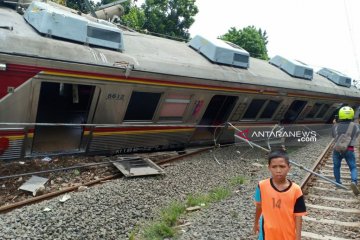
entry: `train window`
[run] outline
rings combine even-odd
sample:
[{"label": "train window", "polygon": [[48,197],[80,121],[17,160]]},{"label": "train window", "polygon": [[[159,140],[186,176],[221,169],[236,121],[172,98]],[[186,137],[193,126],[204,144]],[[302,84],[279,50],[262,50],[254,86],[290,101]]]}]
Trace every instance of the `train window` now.
[{"label": "train window", "polygon": [[269,100],[265,108],[261,114],[259,118],[261,119],[270,118],[272,117],[278,107],[280,103],[281,102],[277,101]]},{"label": "train window", "polygon": [[183,117],[188,105],[189,105],[191,96],[189,95],[173,94],[171,94],[166,97],[159,114],[159,120],[166,121],[166,120],[171,121],[180,121],[184,118]]},{"label": "train window", "polygon": [[131,97],[124,119],[124,121],[129,121],[133,120],[137,121],[148,120],[152,120],[160,98],[161,97],[161,93],[140,92],[136,92],[134,91],[131,96]]},{"label": "train window", "polygon": [[328,110],[330,107],[330,105],[326,104],[324,104],[322,108],[316,116],[316,118],[323,118],[325,114]]},{"label": "train window", "polygon": [[112,31],[106,30],[108,29],[103,29],[90,26],[88,26],[87,29],[87,33],[88,37],[90,37],[108,41],[119,43],[121,42],[121,34],[118,32]]},{"label": "train window", "polygon": [[255,119],[264,104],[265,104],[266,100],[264,99],[253,99],[243,117],[243,119]]},{"label": "train window", "polygon": [[312,108],[310,112],[307,114],[306,118],[312,118],[317,114],[320,109],[322,105],[323,104],[317,103],[315,103],[315,104]]},{"label": "train window", "polygon": [[282,118],[281,123],[287,124],[295,122],[295,121],[300,113],[303,109],[307,103],[306,101],[296,100],[292,102],[289,108],[285,114],[283,120]]}]

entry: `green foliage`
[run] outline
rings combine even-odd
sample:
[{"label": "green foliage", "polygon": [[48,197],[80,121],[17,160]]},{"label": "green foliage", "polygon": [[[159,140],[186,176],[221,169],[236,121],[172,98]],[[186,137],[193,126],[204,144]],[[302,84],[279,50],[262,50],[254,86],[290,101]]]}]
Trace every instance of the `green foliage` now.
[{"label": "green foliage", "polygon": [[[86,7],[85,1],[81,0],[82,1],[76,0],[66,0],[66,6],[70,8],[74,9],[86,14],[90,12],[90,8],[89,10],[87,6]],[[95,3],[93,1],[89,0],[90,7],[91,6],[94,10],[95,6]]]},{"label": "green foliage", "polygon": [[142,30],[145,22],[145,16],[144,11],[136,6],[132,6],[134,7],[129,8],[127,14],[121,17],[121,21],[123,25],[127,26],[136,30]]},{"label": "green foliage", "polygon": [[143,29],[147,31],[187,40],[190,35],[188,31],[190,27],[195,21],[193,17],[198,13],[198,9],[194,2],[197,0],[146,0],[139,9],[133,3],[128,11],[125,9],[126,14],[122,17],[124,24],[138,30]]},{"label": "green foliage", "polygon": [[[183,40],[188,40],[190,36],[189,31],[190,26],[194,23],[194,16],[198,13],[198,9],[194,2],[197,0],[147,0],[139,7],[137,7],[133,0],[129,0],[121,3],[124,8],[125,14],[119,18],[121,18],[121,23],[124,25],[139,31],[146,31],[152,33],[169,36],[176,39],[177,38]],[[76,0],[67,0],[66,6],[85,13],[89,13],[90,11],[83,0],[80,1]],[[95,5],[93,1],[89,0],[91,7],[96,11],[97,6],[111,3],[117,0],[103,0]],[[63,0],[56,0],[59,1]]]},{"label": "green foliage", "polygon": [[211,203],[212,202],[218,202],[226,198],[231,195],[231,190],[228,188],[223,187],[219,187],[215,189],[211,191],[210,191],[209,195]]},{"label": "green foliage", "polygon": [[165,223],[163,222],[159,222],[154,224],[153,224],[144,229],[144,233],[143,235],[144,239],[151,240],[162,240],[165,238],[173,237],[175,235],[175,231],[169,226]]},{"label": "green foliage", "polygon": [[175,226],[176,222],[180,215],[184,212],[186,208],[184,204],[181,203],[176,201],[176,202],[171,203],[170,206],[161,211],[161,215],[162,221],[169,226]]},{"label": "green foliage", "polygon": [[188,196],[186,201],[186,205],[190,207],[195,206],[200,206],[202,204],[206,204],[211,201],[208,200],[210,200],[209,195],[205,194],[198,194],[194,195],[190,195]]},{"label": "green foliage", "polygon": [[129,240],[136,240],[136,235],[139,231],[139,229],[137,225],[130,233],[129,236]]},{"label": "green foliage", "polygon": [[[164,208],[161,212],[160,216],[160,220],[149,225],[143,230],[141,235],[144,239],[153,240],[161,240],[165,238],[170,238],[175,236],[176,232],[174,227],[181,216],[185,212],[186,208],[184,204],[178,201],[170,203],[169,207]],[[202,204],[206,204],[207,205],[212,202],[217,202],[222,200],[226,198],[231,195],[231,189],[224,187],[219,187],[206,194],[197,194],[188,196],[186,202],[186,206],[198,206]],[[232,218],[237,218],[237,214],[236,212],[232,214]],[[131,239],[135,239],[135,233],[130,234]]]},{"label": "green foliage", "polygon": [[235,177],[230,180],[230,184],[233,186],[241,185],[245,183],[245,179],[246,180],[244,176],[237,176]]},{"label": "green foliage", "polygon": [[267,38],[268,39],[266,31],[262,31],[261,28],[257,30],[254,26],[249,26],[239,30],[234,27],[230,28],[227,33],[219,37],[223,40],[231,42],[241,47],[250,53],[251,56],[257,58],[265,60],[269,59],[266,46],[268,42]]}]

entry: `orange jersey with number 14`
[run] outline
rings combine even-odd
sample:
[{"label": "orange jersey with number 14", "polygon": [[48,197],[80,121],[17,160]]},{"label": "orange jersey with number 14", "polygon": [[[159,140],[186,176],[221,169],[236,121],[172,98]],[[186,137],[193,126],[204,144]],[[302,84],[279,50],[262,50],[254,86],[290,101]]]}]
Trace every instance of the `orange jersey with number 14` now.
[{"label": "orange jersey with number 14", "polygon": [[263,220],[263,236],[265,240],[292,240],[296,239],[295,226],[295,216],[302,216],[306,215],[306,210],[303,195],[300,187],[296,184],[290,181],[290,185],[287,189],[280,191],[274,186],[271,179],[260,181],[257,191],[259,191],[258,197],[255,197],[255,201],[261,204]]}]

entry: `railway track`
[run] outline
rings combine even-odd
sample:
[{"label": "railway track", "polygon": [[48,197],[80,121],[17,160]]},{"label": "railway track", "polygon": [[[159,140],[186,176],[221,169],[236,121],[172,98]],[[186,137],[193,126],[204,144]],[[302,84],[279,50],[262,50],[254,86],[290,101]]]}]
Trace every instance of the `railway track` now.
[{"label": "railway track", "polygon": [[[77,191],[79,187],[83,186],[86,187],[98,184],[104,183],[104,182],[118,178],[122,176],[119,172],[115,174],[113,174],[97,179],[98,180],[89,181],[85,183],[79,183],[72,186],[64,188],[60,190],[51,192],[46,194],[35,197],[30,197],[27,199],[19,202],[15,202],[7,205],[0,206],[0,214],[8,212],[26,205],[32,204],[52,198],[68,192]],[[175,152],[171,154],[162,153],[156,154],[142,154],[143,157],[149,158],[154,162],[160,166],[163,166],[172,162],[179,161],[185,157],[198,154],[202,152],[214,148],[212,147],[203,147],[205,148],[194,149],[190,149],[182,154],[175,154]],[[100,164],[95,167],[101,167],[111,165],[106,163],[104,164]]]},{"label": "railway track", "polygon": [[[338,188],[333,184],[326,181],[312,174],[308,174],[301,185],[305,196],[308,215],[303,218],[303,226],[302,239],[346,240],[355,239],[360,239],[360,196],[355,196],[350,188],[351,179],[349,170],[345,160],[343,159],[341,169],[341,177],[343,185],[347,187],[347,190]],[[330,179],[334,180],[332,162],[332,149],[333,143],[329,144],[313,167],[313,171],[317,172]],[[357,163],[358,169],[360,168],[359,159],[359,145],[355,149],[355,153],[357,157]]]}]

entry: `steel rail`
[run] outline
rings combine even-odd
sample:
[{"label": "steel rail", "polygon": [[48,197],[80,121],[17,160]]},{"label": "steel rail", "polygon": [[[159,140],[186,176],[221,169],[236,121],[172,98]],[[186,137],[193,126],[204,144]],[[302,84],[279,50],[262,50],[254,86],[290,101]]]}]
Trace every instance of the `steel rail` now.
[{"label": "steel rail", "polygon": [[[311,168],[314,172],[317,169],[322,162],[326,155],[329,151],[333,145],[334,144],[334,140],[332,140],[326,147],[315,162]],[[304,190],[306,190],[306,186],[308,182],[312,179],[314,175],[312,173],[308,172],[300,184],[300,187]]]},{"label": "steel rail", "polygon": [[[118,177],[123,176],[119,173],[113,175],[107,176],[103,178],[92,181],[86,183],[80,184],[60,190],[61,191],[52,192],[35,197],[18,202],[0,207],[0,214],[3,213],[9,212],[17,208],[32,204],[58,196],[65,193],[75,191],[81,186],[89,186],[97,184],[99,184],[105,181],[114,179]],[[175,157],[171,157],[167,159],[161,160],[157,162],[155,161],[158,165],[163,165],[167,163],[176,161],[182,159],[182,158],[190,156],[212,149],[214,147],[206,147],[187,154],[183,154]]]}]

